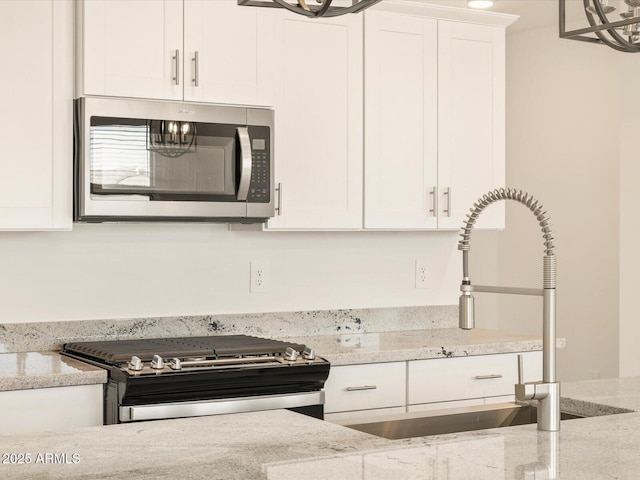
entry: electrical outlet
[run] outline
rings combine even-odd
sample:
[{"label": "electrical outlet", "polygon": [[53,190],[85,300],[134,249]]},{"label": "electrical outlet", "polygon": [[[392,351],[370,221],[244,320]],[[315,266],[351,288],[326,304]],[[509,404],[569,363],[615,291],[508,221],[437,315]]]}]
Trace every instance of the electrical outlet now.
[{"label": "electrical outlet", "polygon": [[589,379],[595,380],[600,379],[600,372],[597,370],[587,370],[587,373],[589,377]]},{"label": "electrical outlet", "polygon": [[268,292],[269,284],[269,264],[265,261],[250,261],[250,293],[264,293]]},{"label": "electrical outlet", "polygon": [[417,259],[415,263],[415,289],[428,289],[428,269],[427,262],[421,259]]}]

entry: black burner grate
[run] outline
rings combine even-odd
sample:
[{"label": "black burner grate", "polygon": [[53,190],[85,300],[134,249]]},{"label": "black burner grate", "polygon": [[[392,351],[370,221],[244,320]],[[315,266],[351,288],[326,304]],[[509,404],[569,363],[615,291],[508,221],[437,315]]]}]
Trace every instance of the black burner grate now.
[{"label": "black burner grate", "polygon": [[130,340],[119,340],[88,342],[71,342],[63,345],[63,351],[71,353],[77,353],[87,357],[112,363],[120,363],[130,360],[133,355],[137,356],[143,361],[150,361],[154,355],[159,355],[164,358],[207,357],[215,358],[219,357],[261,355],[278,355],[283,353],[289,346],[301,352],[306,346],[300,344],[244,335],[223,335],[221,336],[195,337],[163,338]]}]

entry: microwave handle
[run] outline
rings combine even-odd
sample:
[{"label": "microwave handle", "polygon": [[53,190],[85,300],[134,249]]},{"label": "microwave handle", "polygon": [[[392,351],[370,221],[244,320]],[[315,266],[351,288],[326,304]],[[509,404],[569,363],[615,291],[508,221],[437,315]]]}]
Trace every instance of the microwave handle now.
[{"label": "microwave handle", "polygon": [[252,156],[250,139],[247,127],[237,127],[237,133],[239,138],[241,162],[240,169],[240,179],[237,196],[237,201],[246,201],[248,194],[251,179],[252,167]]}]

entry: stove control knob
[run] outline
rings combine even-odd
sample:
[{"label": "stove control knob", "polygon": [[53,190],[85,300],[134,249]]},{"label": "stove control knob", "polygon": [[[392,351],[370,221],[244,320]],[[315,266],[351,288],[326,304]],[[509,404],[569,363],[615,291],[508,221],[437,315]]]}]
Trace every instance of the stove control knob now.
[{"label": "stove control knob", "polygon": [[151,368],[155,369],[160,370],[164,368],[164,361],[162,357],[158,355],[154,355],[152,360],[151,363]]},{"label": "stove control knob", "polygon": [[181,361],[179,358],[173,358],[172,360],[171,358],[170,365],[171,369],[176,370],[182,370]]},{"label": "stove control knob", "polygon": [[143,367],[142,362],[140,358],[136,356],[133,356],[128,364],[128,368],[133,371],[141,371]]},{"label": "stove control knob", "polygon": [[315,358],[315,353],[313,349],[309,347],[305,347],[305,348],[302,354],[305,359],[310,360],[314,360]]},{"label": "stove control knob", "polygon": [[284,355],[285,360],[291,361],[295,361],[298,356],[298,351],[291,347],[287,347],[285,352]]}]

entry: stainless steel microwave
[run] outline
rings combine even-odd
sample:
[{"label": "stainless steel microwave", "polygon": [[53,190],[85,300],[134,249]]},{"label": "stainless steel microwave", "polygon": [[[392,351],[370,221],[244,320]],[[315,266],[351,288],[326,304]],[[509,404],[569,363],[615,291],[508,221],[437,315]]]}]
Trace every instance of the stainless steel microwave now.
[{"label": "stainless steel microwave", "polygon": [[273,110],[231,106],[88,97],[76,100],[75,110],[74,201],[74,220],[83,222],[159,221],[260,223],[274,215]]}]

